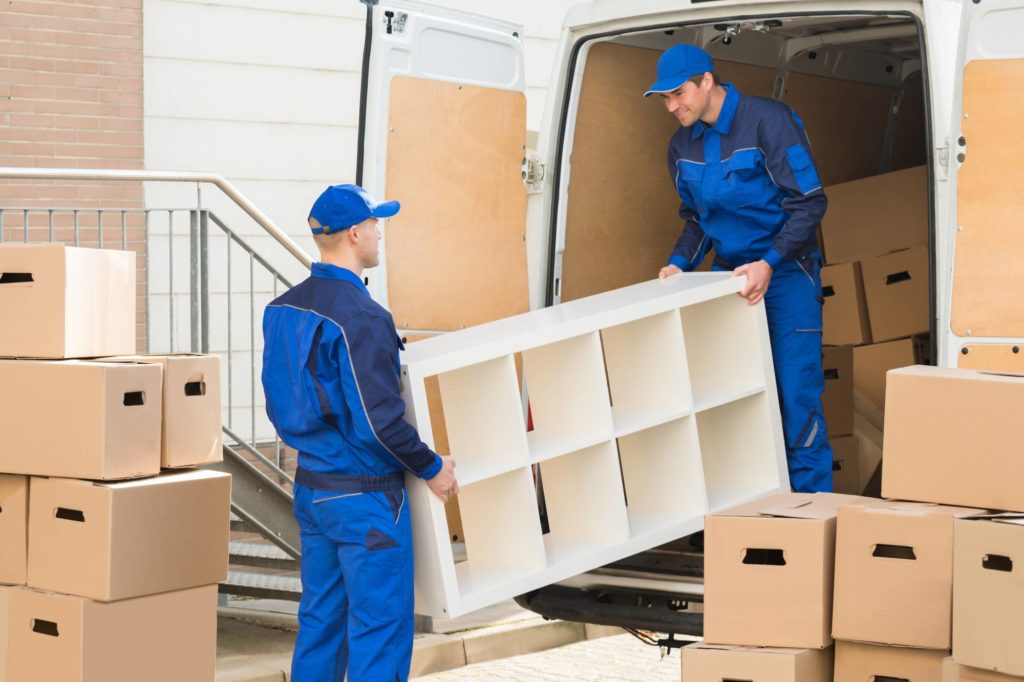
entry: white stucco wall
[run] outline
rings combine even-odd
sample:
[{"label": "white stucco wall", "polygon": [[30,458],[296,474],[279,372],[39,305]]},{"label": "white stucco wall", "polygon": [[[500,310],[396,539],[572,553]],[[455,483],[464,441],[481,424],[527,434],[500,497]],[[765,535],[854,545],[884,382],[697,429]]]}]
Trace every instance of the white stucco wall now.
[{"label": "white stucco wall", "polygon": [[[149,170],[193,170],[222,174],[310,253],[315,252],[304,221],[312,202],[325,185],[354,181],[361,63],[366,7],[356,0],[144,0],[145,165]],[[248,296],[233,296],[230,326],[227,322],[225,239],[211,240],[211,351],[222,352],[228,347],[227,329],[231,327],[231,347],[244,349],[231,355],[233,424],[244,436],[249,434],[254,375],[256,404],[263,402],[259,385],[259,314],[273,291],[258,264],[254,269],[257,288],[266,292],[252,302]],[[478,0],[441,0],[435,4],[500,18],[523,26],[528,130],[538,131],[551,69],[565,12],[576,0],[522,0],[511,4]],[[173,337],[175,350],[187,350],[190,340],[188,282],[188,215],[177,215],[173,239],[168,238],[166,217],[157,213],[151,221],[152,302],[150,331],[154,350],[171,350],[165,339]],[[303,270],[252,221],[216,191],[203,190],[201,200],[271,262],[297,281]],[[146,206],[152,208],[178,208],[196,205],[196,186],[147,185]],[[248,287],[249,259],[236,247],[231,264],[233,282]],[[172,316],[169,292],[172,241],[175,298]],[[256,354],[246,352],[254,328]],[[257,432],[267,428],[260,408]]]}]

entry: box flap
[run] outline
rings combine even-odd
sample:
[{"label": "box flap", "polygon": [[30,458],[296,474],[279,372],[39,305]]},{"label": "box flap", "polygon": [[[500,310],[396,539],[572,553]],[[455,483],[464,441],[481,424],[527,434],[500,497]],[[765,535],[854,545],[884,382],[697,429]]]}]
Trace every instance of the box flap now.
[{"label": "box flap", "polygon": [[993,512],[991,513],[980,513],[964,517],[964,521],[991,521],[1017,525],[1024,525],[1024,513],[1012,512]]},{"label": "box flap", "polygon": [[927,516],[960,518],[977,516],[986,510],[974,508],[945,505],[935,503],[894,500],[876,500],[866,504],[850,506],[857,508],[864,513],[895,513],[911,516]]}]

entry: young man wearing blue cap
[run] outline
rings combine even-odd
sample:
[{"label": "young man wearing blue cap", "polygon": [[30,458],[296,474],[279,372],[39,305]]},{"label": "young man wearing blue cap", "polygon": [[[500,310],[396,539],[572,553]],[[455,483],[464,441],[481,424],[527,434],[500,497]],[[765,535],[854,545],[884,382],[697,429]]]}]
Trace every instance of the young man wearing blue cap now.
[{"label": "young man wearing blue cap", "polygon": [[828,206],[799,116],[782,102],[740,94],[732,85],[719,83],[710,55],[696,46],[681,44],[668,49],[658,61],[657,80],[644,95],[660,94],[681,126],[669,141],[668,169],[681,199],[680,215],[686,223],[660,278],[698,267],[711,246],[715,252],[714,269],[748,277],[741,294],[753,305],[764,298],[782,414],[790,481],[795,491],[832,491],[832,457],[821,400],[824,383],[822,367],[822,295],[819,274],[821,263],[816,231]]},{"label": "young man wearing blue cap", "polygon": [[310,277],[267,305],[263,322],[265,344],[262,376],[268,415],[284,442],[299,451],[294,491],[295,514],[301,533],[301,576],[303,589],[291,678],[295,682],[341,682],[347,680],[391,682],[408,679],[413,641],[413,562],[411,528],[404,484],[406,471],[424,479],[431,490],[444,502],[458,493],[452,458],[441,458],[421,441],[415,429],[403,420],[405,408],[400,394],[399,351],[402,346],[390,314],[371,299],[362,279],[362,270],[378,265],[380,235],[377,222],[399,213],[399,202],[376,203],[362,188],[351,184],[328,187],[313,204],[308,220],[321,256]]}]

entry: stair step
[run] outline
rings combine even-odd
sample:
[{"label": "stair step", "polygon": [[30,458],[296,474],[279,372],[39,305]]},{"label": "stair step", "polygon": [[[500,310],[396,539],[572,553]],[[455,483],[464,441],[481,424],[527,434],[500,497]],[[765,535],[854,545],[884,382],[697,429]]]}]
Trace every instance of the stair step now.
[{"label": "stair step", "polygon": [[270,574],[239,570],[229,570],[228,579],[218,586],[221,593],[270,599],[277,599],[297,601],[301,598],[301,581],[297,574]]},{"label": "stair step", "polygon": [[229,544],[230,564],[262,568],[267,568],[290,571],[298,570],[298,563],[295,559],[275,545],[269,542],[261,540],[232,540]]},{"label": "stair step", "polygon": [[251,530],[245,521],[233,513],[230,515],[230,530],[234,532],[250,532]]}]

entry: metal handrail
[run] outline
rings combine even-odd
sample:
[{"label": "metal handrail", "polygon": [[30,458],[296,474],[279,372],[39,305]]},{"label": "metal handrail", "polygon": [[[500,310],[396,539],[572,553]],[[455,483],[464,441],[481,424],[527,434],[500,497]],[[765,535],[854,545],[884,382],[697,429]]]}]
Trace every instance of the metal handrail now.
[{"label": "metal handrail", "polygon": [[308,269],[313,261],[310,256],[265,214],[222,176],[210,173],[190,172],[126,170],[0,167],[0,179],[65,180],[104,180],[125,181],[206,183],[217,187]]}]

